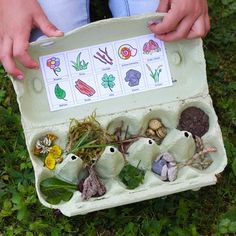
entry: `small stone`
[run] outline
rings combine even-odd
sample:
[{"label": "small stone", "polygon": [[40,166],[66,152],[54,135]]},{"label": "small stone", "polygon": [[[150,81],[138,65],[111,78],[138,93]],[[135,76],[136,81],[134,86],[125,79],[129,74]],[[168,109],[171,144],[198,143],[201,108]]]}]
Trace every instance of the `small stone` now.
[{"label": "small stone", "polygon": [[162,154],[162,158],[168,162],[175,162],[175,161],[173,157],[170,153],[167,152]]},{"label": "small stone", "polygon": [[172,161],[174,162],[169,162],[168,165],[168,167],[172,167],[176,166],[176,162]]},{"label": "small stone", "polygon": [[168,168],[168,179],[170,182],[174,182],[172,181],[176,180],[178,171],[177,166],[173,166],[173,167]]},{"label": "small stone", "polygon": [[161,172],[161,180],[166,181],[164,180],[168,180],[168,169],[167,165],[164,165]]},{"label": "small stone", "polygon": [[164,159],[161,159],[154,161],[152,165],[152,171],[157,174],[160,175],[161,175],[161,172],[164,165],[167,165],[167,163]]},{"label": "small stone", "polygon": [[163,126],[162,123],[158,120],[156,119],[152,119],[154,120],[149,121],[149,125],[148,125],[150,129],[151,129],[155,131],[157,130]]}]

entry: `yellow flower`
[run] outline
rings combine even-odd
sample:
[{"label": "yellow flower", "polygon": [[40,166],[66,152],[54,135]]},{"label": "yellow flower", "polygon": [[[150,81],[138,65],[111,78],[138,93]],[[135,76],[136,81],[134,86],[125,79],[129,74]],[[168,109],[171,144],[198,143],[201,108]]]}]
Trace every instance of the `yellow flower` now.
[{"label": "yellow flower", "polygon": [[52,154],[49,153],[46,157],[45,160],[45,164],[48,169],[53,170],[55,168],[56,162],[56,161]]},{"label": "yellow flower", "polygon": [[60,157],[62,152],[61,148],[57,145],[53,145],[55,146],[52,146],[52,149],[51,147],[49,153],[54,159]]}]

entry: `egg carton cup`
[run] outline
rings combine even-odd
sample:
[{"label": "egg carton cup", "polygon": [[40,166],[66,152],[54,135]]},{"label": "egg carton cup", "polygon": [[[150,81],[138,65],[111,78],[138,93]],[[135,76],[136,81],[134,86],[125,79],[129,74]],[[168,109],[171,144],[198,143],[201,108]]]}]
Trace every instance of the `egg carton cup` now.
[{"label": "egg carton cup", "polygon": [[[193,190],[217,183],[216,175],[223,171],[227,163],[227,159],[219,125],[208,90],[204,57],[201,38],[192,40],[186,40],[165,44],[173,82],[173,86],[125,96],[56,111],[50,112],[41,71],[26,70],[23,68],[26,78],[24,82],[12,80],[17,95],[27,147],[33,166],[35,177],[36,189],[40,202],[45,206],[59,210],[66,216],[80,215],[99,210],[155,198],[188,190]],[[145,134],[149,121],[153,119],[159,119],[167,129],[167,135],[159,145],[149,138],[143,137],[130,146],[125,158],[128,163],[145,171],[145,177],[143,183],[133,190],[128,189],[121,181],[118,176],[125,164],[124,157],[116,147],[107,146],[96,164],[96,170],[106,188],[106,193],[100,197],[93,197],[84,201],[79,191],[74,192],[73,197],[67,202],[62,201],[56,205],[49,204],[40,190],[40,184],[44,179],[55,176],[67,182],[77,183],[79,178],[83,175],[84,169],[82,158],[69,153],[62,163],[56,165],[55,171],[47,169],[41,159],[32,154],[37,139],[49,133],[54,133],[58,138],[55,143],[65,150],[67,142],[67,136],[71,118],[82,120],[92,114],[96,109],[96,119],[110,134],[123,124],[124,131],[128,126],[129,135]],[[81,47],[86,47],[107,42],[144,35],[150,33],[146,26],[148,21],[163,18],[163,13],[133,17],[112,19],[96,22],[72,31],[61,38],[52,38],[32,43],[30,47],[30,52],[36,60],[40,56]],[[209,116],[209,129],[202,137],[205,146],[215,147],[217,151],[207,155],[214,161],[207,169],[201,170],[188,166],[180,167],[176,180],[171,182],[161,180],[160,176],[151,171],[152,164],[158,155],[167,152],[171,154],[178,163],[185,162],[195,154],[195,144],[192,134],[187,131],[179,131],[178,126],[181,112],[189,107],[198,107]]]}]

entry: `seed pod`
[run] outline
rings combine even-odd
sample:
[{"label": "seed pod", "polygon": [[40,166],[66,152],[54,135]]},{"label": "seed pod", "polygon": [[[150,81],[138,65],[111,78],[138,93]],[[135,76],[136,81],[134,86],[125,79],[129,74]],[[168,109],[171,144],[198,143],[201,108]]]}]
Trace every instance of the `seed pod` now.
[{"label": "seed pod", "polygon": [[155,131],[162,127],[163,126],[161,122],[159,120],[155,119],[151,120],[150,120],[148,125],[150,129],[151,129]]},{"label": "seed pod", "polygon": [[156,134],[160,139],[161,137],[161,139],[165,137],[167,133],[167,131],[165,127],[162,127],[157,130],[156,129]]},{"label": "seed pod", "polygon": [[155,131],[149,128],[146,130],[146,135],[149,137],[155,136],[156,135]]}]

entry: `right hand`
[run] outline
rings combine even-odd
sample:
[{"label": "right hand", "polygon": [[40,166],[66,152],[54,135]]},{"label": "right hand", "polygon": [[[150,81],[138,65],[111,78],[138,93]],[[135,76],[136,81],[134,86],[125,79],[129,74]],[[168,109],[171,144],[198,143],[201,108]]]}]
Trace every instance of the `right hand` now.
[{"label": "right hand", "polygon": [[48,19],[44,13],[37,0],[0,0],[0,60],[6,71],[12,76],[21,80],[25,78],[22,71],[16,67],[15,58],[22,64],[26,67],[32,69],[38,69],[38,63],[29,55],[28,51],[29,43],[29,39],[32,28],[36,27],[40,29],[46,36],[53,37],[62,36],[63,32],[59,31]]}]

